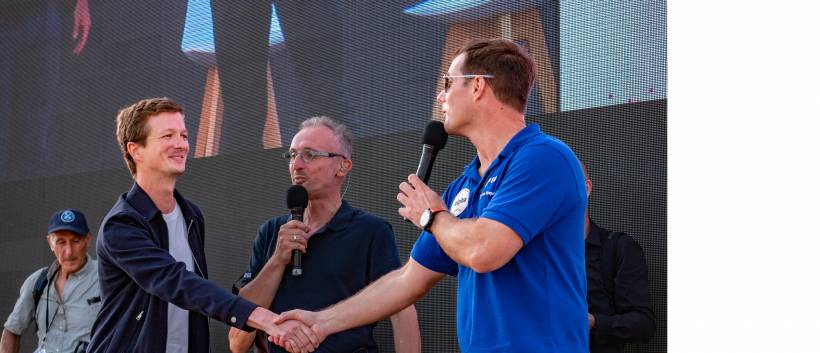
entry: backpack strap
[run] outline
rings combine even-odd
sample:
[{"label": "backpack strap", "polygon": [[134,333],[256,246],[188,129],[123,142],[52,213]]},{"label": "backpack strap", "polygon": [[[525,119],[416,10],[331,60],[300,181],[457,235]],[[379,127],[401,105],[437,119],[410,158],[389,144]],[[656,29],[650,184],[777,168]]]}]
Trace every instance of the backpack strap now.
[{"label": "backpack strap", "polygon": [[40,299],[45,289],[48,284],[48,272],[50,266],[41,269],[34,286],[32,290],[32,295],[34,300],[35,326],[39,330],[36,317],[37,317],[37,311],[39,304]]}]

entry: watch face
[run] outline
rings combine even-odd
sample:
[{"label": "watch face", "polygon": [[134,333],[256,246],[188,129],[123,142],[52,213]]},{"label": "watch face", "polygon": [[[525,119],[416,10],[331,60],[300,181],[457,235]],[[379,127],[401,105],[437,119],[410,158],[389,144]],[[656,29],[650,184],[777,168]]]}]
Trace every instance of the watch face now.
[{"label": "watch face", "polygon": [[426,209],[421,215],[420,218],[419,223],[422,228],[425,228],[430,220],[430,218],[431,214],[430,209]]}]

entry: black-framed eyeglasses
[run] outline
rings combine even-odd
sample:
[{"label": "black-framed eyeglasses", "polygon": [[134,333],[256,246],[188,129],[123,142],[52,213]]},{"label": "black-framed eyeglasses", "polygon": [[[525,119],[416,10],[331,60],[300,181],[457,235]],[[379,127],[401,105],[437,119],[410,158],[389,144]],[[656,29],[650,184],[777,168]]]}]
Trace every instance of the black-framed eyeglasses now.
[{"label": "black-framed eyeglasses", "polygon": [[468,74],[466,75],[443,75],[444,81],[444,89],[445,93],[448,92],[448,91],[452,84],[452,79],[455,78],[475,78],[479,77],[486,78],[492,78],[495,76],[493,75],[471,74]]},{"label": "black-framed eyeglasses", "polygon": [[297,157],[301,157],[302,160],[306,163],[312,162],[315,158],[320,157],[326,157],[330,158],[335,157],[341,157],[347,159],[345,155],[330,152],[318,151],[308,148],[298,152],[296,151],[285,151],[283,154],[283,158],[287,160],[291,163],[294,162]]}]

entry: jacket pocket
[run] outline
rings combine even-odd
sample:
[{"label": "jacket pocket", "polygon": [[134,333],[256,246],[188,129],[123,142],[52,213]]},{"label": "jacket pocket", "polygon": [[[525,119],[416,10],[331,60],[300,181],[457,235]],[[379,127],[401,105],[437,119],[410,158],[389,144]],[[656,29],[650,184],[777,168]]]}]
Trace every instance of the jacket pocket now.
[{"label": "jacket pocket", "polygon": [[117,328],[113,335],[114,339],[112,341],[114,347],[123,352],[135,352],[139,349],[136,340],[142,330],[143,325],[147,311],[144,309],[140,309],[128,315],[132,316],[124,324]]}]

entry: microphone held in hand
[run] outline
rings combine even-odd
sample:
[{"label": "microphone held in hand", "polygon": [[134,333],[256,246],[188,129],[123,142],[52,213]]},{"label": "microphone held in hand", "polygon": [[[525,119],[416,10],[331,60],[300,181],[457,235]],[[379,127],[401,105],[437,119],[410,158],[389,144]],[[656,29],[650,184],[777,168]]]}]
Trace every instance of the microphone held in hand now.
[{"label": "microphone held in hand", "polygon": [[[286,196],[286,204],[291,214],[291,220],[303,221],[304,212],[308,204],[308,192],[302,185],[293,185],[288,190]],[[302,253],[298,250],[293,250],[292,257],[292,276],[302,276],[302,263],[301,259]]]},{"label": "microphone held in hand", "polygon": [[448,135],[444,128],[443,122],[438,121],[430,121],[426,126],[424,131],[422,152],[418,167],[415,174],[426,184],[429,179],[434,161],[439,150],[441,150],[445,145],[447,141]]}]

